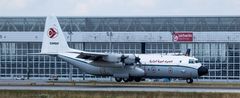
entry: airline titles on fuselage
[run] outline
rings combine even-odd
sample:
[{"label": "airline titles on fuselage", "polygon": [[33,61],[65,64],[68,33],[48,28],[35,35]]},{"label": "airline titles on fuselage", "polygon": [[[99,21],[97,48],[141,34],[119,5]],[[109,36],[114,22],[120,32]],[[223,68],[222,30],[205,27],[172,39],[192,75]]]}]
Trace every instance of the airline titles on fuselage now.
[{"label": "airline titles on fuselage", "polygon": [[173,63],[173,60],[149,60],[150,63]]}]

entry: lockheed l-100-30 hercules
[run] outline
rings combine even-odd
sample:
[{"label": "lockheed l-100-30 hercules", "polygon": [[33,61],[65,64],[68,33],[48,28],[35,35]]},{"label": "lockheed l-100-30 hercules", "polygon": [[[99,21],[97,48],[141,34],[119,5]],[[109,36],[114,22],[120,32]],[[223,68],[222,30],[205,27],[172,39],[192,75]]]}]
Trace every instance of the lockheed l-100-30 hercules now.
[{"label": "lockheed l-100-30 hercules", "polygon": [[43,39],[41,53],[36,53],[38,54],[45,55],[56,56],[62,59],[71,64],[76,66],[86,73],[94,75],[105,76],[110,76],[114,77],[117,82],[121,82],[122,81],[126,82],[133,81],[139,82],[145,78],[179,78],[186,79],[187,83],[192,83],[194,78],[199,77],[208,73],[208,69],[198,62],[196,58],[189,56],[190,51],[187,52],[188,55],[174,55],[152,54],[131,54],[111,53],[89,52],[69,48],[57,19],[55,16],[49,16],[46,20],[45,29],[43,35]]}]

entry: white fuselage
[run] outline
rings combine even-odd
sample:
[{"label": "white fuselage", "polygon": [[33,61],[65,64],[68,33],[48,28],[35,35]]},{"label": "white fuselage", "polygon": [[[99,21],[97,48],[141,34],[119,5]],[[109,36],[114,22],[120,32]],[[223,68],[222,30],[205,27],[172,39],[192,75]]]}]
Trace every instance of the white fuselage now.
[{"label": "white fuselage", "polygon": [[130,76],[139,77],[139,76],[147,78],[162,78],[166,77],[171,78],[171,77],[180,78],[193,78],[198,77],[198,68],[203,65],[199,63],[195,63],[189,64],[189,60],[193,60],[196,61],[197,59],[192,57],[184,56],[173,56],[169,55],[153,54],[137,54],[135,55],[141,58],[141,65],[135,65],[137,66],[132,65],[128,65],[124,67],[122,67],[122,63],[113,63],[101,62],[97,62],[90,60],[86,60],[78,58],[76,58],[78,54],[70,53],[64,53],[59,55],[59,57],[69,62],[78,67],[82,70],[89,74],[99,75],[106,76],[117,76],[122,77],[120,76],[126,77]]}]

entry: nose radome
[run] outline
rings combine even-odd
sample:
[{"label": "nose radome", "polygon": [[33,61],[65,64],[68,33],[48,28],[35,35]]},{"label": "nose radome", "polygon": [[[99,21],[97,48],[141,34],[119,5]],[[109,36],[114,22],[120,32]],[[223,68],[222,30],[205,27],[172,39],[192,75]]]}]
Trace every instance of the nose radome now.
[{"label": "nose radome", "polygon": [[208,68],[207,68],[203,66],[202,66],[198,68],[198,75],[200,76],[209,74],[208,73]]}]

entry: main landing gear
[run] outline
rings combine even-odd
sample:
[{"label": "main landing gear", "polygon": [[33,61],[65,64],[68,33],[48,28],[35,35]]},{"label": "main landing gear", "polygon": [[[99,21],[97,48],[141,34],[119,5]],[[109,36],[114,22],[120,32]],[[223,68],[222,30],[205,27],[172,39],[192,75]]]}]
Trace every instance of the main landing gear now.
[{"label": "main landing gear", "polygon": [[116,83],[117,82],[121,82],[122,80],[122,78],[115,78]]},{"label": "main landing gear", "polygon": [[193,79],[192,78],[188,78],[187,77],[186,82],[189,84],[193,83]]},{"label": "main landing gear", "polygon": [[115,78],[116,83],[117,82],[121,82],[123,80],[125,82],[132,82],[134,80],[136,82],[140,82],[142,78],[140,77],[130,77],[128,78]]}]

